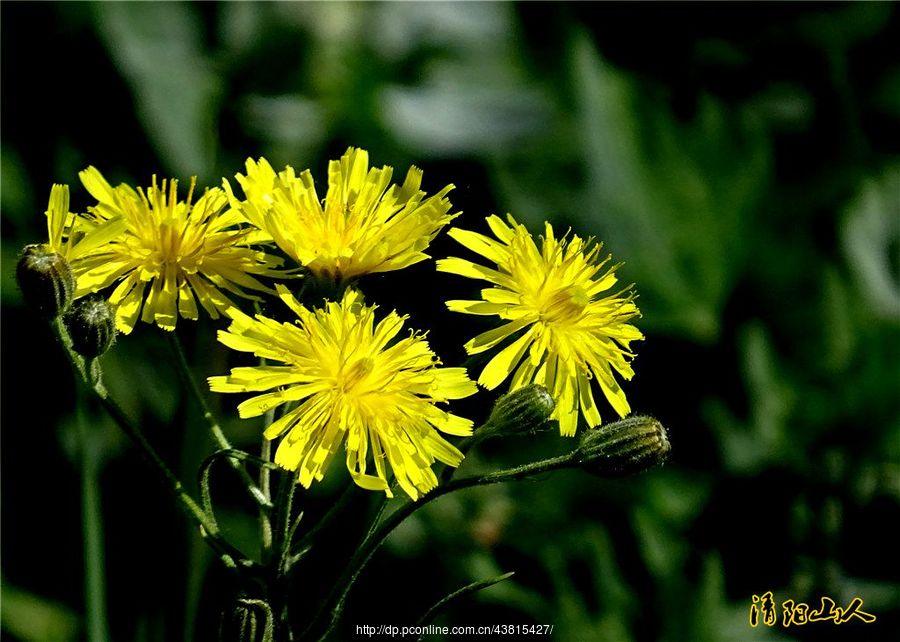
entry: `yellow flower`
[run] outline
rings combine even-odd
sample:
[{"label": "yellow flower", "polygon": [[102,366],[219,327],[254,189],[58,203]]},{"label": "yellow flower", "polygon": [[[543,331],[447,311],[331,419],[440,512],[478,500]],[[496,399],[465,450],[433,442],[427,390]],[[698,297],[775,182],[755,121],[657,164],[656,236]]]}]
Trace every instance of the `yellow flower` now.
[{"label": "yellow flower", "polygon": [[73,249],[74,235],[70,234],[66,235],[67,227],[70,231],[77,216],[69,212],[69,206],[70,198],[68,185],[54,184],[51,189],[46,215],[48,228],[48,239],[47,248],[61,255],[68,260],[70,256],[74,254]]},{"label": "yellow flower", "polygon": [[520,336],[494,356],[481,373],[478,382],[489,389],[495,388],[512,374],[511,391],[533,382],[542,385],[551,392],[557,404],[553,417],[558,419],[562,436],[575,435],[579,408],[590,427],[600,424],[601,418],[593,397],[590,380],[595,378],[606,398],[619,415],[624,417],[631,409],[612,371],[627,380],[632,377],[630,342],[644,338],[628,321],[639,315],[630,286],[613,295],[600,296],[616,283],[615,266],[603,269],[611,257],[597,261],[601,246],[577,237],[556,239],[551,224],[546,223],[540,251],[524,226],[508,215],[509,226],[494,214],[486,220],[498,241],[477,233],[459,229],[450,230],[450,235],[467,248],[497,264],[496,270],[459,258],[450,258],[436,262],[438,270],[490,282],[494,287],[482,289],[480,301],[448,300],[447,307],[453,311],[479,315],[496,315],[508,322],[474,338],[464,346],[470,355],[490,350],[515,333],[523,331]]},{"label": "yellow flower", "polygon": [[316,191],[312,177],[308,169],[297,176],[290,165],[277,174],[265,159],[246,161],[247,175],[235,175],[247,199],[239,202],[227,180],[223,183],[234,208],[239,209],[250,222],[267,232],[281,249],[316,276],[339,283],[348,281],[363,274],[398,270],[428,258],[424,251],[440,229],[457,215],[448,213],[452,206],[446,196],[453,186],[449,185],[429,198],[420,190],[423,172],[417,168],[411,167],[402,186],[391,185],[392,167],[369,168],[368,152],[351,147],[340,159],[329,163],[327,192],[323,204]]},{"label": "yellow flower", "polygon": [[76,296],[76,268],[81,267],[97,249],[121,231],[121,225],[113,220],[99,224],[82,215],[73,214],[69,210],[69,189],[67,185],[55,184],[51,189],[46,215],[48,231],[46,243],[25,245],[16,267],[16,279],[25,302],[43,317],[54,319],[67,312]]},{"label": "yellow flower", "polygon": [[174,330],[178,316],[195,321],[198,317],[197,300],[213,319],[233,304],[223,291],[246,298],[258,299],[242,289],[273,292],[251,275],[276,277],[284,274],[275,270],[282,260],[247,246],[255,240],[254,231],[234,211],[223,212],[228,204],[226,194],[219,188],[209,189],[192,205],[194,179],[185,202],[177,199],[177,180],[157,182],[155,176],[149,189],[136,191],[124,184],[113,189],[99,171],[91,167],[79,174],[84,186],[99,201],[95,207],[89,208],[92,219],[86,224],[118,226],[119,233],[94,250],[76,269],[78,296],[103,289],[120,280],[109,299],[116,307],[116,326],[124,333],[130,333],[139,318],[169,331]]},{"label": "yellow flower", "polygon": [[[209,377],[210,389],[218,393],[265,392],[238,405],[240,417],[255,417],[287,402],[301,402],[269,426],[263,435],[270,440],[284,435],[276,452],[275,463],[297,473],[299,483],[308,488],[314,479],[319,481],[340,444],[345,442],[346,464],[356,485],[391,495],[385,465],[389,464],[400,486],[413,500],[438,484],[430,465],[436,460],[457,467],[464,455],[441,436],[438,431],[459,436],[472,434],[472,422],[440,409],[434,404],[475,394],[476,387],[463,368],[442,368],[422,335],[414,333],[393,343],[407,318],[392,312],[375,324],[373,307],[364,306],[359,293],[348,289],[340,302],[327,302],[324,308],[311,311],[302,305],[280,284],[278,294],[299,318],[296,324],[276,321],[258,314],[254,319],[236,310],[229,312],[233,322],[227,331],[219,331],[219,341],[231,348],[284,364],[233,368],[230,375]],[[374,474],[368,473],[370,461],[374,464]]]},{"label": "yellow flower", "polygon": [[46,215],[48,228],[48,248],[62,256],[75,268],[85,259],[124,230],[124,221],[118,220],[96,219],[88,215],[78,215],[69,211],[70,197],[68,185],[54,184],[51,189]]}]

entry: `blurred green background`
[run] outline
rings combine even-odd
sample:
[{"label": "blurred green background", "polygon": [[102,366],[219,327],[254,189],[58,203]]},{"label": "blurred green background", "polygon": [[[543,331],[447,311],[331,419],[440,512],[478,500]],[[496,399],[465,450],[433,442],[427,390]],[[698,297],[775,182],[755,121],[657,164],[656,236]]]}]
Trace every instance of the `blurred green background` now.
[{"label": "blurred green background", "polygon": [[[429,192],[451,183],[460,226],[482,229],[484,215],[510,211],[536,231],[544,219],[603,240],[639,293],[646,341],[637,345],[636,378],[625,387],[634,411],[657,416],[669,429],[675,456],[665,468],[613,483],[571,471],[516,485],[476,489],[440,499],[398,530],[362,577],[338,639],[354,639],[353,624],[411,624],[426,607],[465,583],[510,570],[516,577],[449,608],[438,624],[552,624],[558,640],[895,640],[900,630],[900,123],[900,14],[892,3],[645,4],[541,3],[3,3],[2,7],[2,632],[10,641],[85,639],[82,502],[100,502],[110,634],[113,640],[212,640],[229,583],[146,466],[101,411],[77,407],[69,370],[49,331],[21,306],[12,270],[21,245],[45,239],[44,211],[52,182],[72,184],[74,210],[90,204],[76,173],[91,163],[113,180],[146,185],[154,172],[215,186],[251,156],[310,170],[323,186],[327,161],[351,145],[369,149],[373,163],[423,167]],[[144,324],[104,357],[108,386],[186,481],[212,446],[195,409],[181,392],[161,333]],[[368,298],[410,314],[448,365],[464,360],[461,344],[482,326],[444,311],[442,300],[472,294],[475,285],[435,271],[432,263],[362,282]],[[777,598],[817,603],[825,595],[845,606],[858,595],[877,622],[750,628],[750,596],[769,590]],[[489,443],[465,462],[463,472],[486,471],[562,452],[573,444],[551,434]],[[370,496],[362,494],[357,515],[336,533],[333,552],[305,571],[295,588],[300,618],[312,590],[328,584],[361,526]],[[198,377],[224,373],[232,356],[213,340],[217,323],[178,324]],[[225,473],[219,501],[230,538],[252,547],[254,524]],[[214,399],[234,441],[256,449],[260,426],[236,420],[233,400]],[[311,521],[333,501],[344,477],[338,469],[301,500]],[[495,395],[484,393],[457,408],[477,420],[485,417]],[[443,236],[432,247],[434,257],[460,250]]]}]

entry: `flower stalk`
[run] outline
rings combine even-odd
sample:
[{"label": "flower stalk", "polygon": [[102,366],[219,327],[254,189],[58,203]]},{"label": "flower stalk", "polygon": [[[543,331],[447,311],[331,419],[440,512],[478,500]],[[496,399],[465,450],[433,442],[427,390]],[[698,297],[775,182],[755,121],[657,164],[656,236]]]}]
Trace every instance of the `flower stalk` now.
[{"label": "flower stalk", "polygon": [[303,638],[314,634],[327,617],[327,628],[320,638],[326,638],[333,629],[342,611],[347,596],[364,568],[374,554],[392,531],[415,512],[431,502],[447,494],[468,488],[524,479],[537,475],[564,468],[571,467],[576,460],[576,450],[567,454],[484,475],[455,480],[438,487],[417,501],[408,501],[391,513],[363,542],[354,554],[325,602],[323,607],[304,633]]},{"label": "flower stalk", "polygon": [[[233,450],[232,446],[212,412],[190,369],[183,346],[175,331],[167,333],[167,339],[174,354],[180,378],[200,408],[203,417],[209,427],[215,441],[220,450]],[[271,502],[256,484],[247,472],[238,458],[229,457],[228,462],[241,478],[243,485],[261,510],[268,510],[272,508]]]},{"label": "flower stalk", "polygon": [[[579,467],[596,475],[609,477],[644,471],[664,462],[671,450],[665,429],[658,420],[642,416],[624,418],[587,433],[578,447],[566,454],[483,475],[448,481],[417,501],[409,501],[399,507],[379,525],[375,525],[349,562],[321,610],[303,635],[315,634],[318,626],[327,618],[327,627],[323,637],[327,637],[335,625],[342,611],[346,597],[370,559],[394,529],[415,512],[431,502],[447,494],[468,488],[520,480],[560,469]],[[599,447],[602,435],[603,446]]]},{"label": "flower stalk", "polygon": [[79,389],[77,417],[81,474],[82,522],[84,542],[85,594],[86,626],[89,639],[103,642],[110,639],[107,621],[103,518],[99,480],[100,466],[99,455],[94,436],[90,434],[85,412],[82,394]]},{"label": "flower stalk", "polygon": [[77,375],[87,386],[107,412],[137,447],[146,460],[158,471],[170,493],[188,517],[192,519],[200,530],[201,535],[217,553],[228,568],[251,568],[253,563],[221,537],[217,525],[187,492],[181,482],[146,439],[141,431],[134,425],[121,408],[109,394],[100,377],[94,378],[89,376],[85,368],[84,360],[73,350],[71,341],[63,323],[58,317],[53,324],[56,333]]}]

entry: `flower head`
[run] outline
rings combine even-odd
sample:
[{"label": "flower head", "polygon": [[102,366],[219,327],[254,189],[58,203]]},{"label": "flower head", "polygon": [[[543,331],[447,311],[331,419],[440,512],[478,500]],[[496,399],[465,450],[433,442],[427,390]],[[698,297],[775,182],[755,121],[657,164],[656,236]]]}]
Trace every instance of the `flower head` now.
[{"label": "flower head", "polygon": [[582,434],[579,445],[575,453],[577,462],[584,470],[599,476],[621,476],[638,473],[663,464],[668,458],[672,448],[665,427],[657,419],[647,416],[633,415],[598,429],[586,431]]},{"label": "flower head", "polygon": [[110,303],[102,296],[98,294],[91,294],[78,301],[66,314],[63,320],[70,337],[73,350],[87,359],[93,359],[105,353],[115,341],[115,312]]},{"label": "flower head", "polygon": [[510,390],[516,390],[534,381],[550,390],[557,404],[553,417],[559,420],[561,434],[569,436],[576,434],[579,407],[589,426],[595,426],[602,422],[592,392],[591,379],[596,379],[606,398],[621,417],[629,412],[628,402],[613,372],[628,380],[632,377],[630,342],[644,338],[628,321],[639,315],[630,287],[615,294],[603,295],[616,283],[615,266],[604,268],[610,259],[598,260],[601,245],[574,235],[570,238],[557,239],[550,224],[546,224],[540,250],[524,226],[508,215],[509,226],[493,214],[486,221],[499,241],[471,231],[452,229],[449,234],[464,246],[495,263],[496,270],[457,257],[438,261],[438,270],[487,281],[495,286],[481,291],[482,300],[453,300],[446,303],[451,311],[480,315],[496,315],[507,322],[470,340],[465,347],[470,354],[477,354],[491,349],[518,332],[518,337],[494,356],[481,373],[478,382],[491,390],[512,375]]},{"label": "flower head", "polygon": [[17,280],[24,298],[30,306],[43,315],[53,318],[66,311],[76,296],[75,266],[79,266],[85,259],[122,229],[120,222],[113,220],[100,223],[69,211],[69,189],[67,185],[54,184],[51,189],[46,215],[48,231],[47,243],[27,245],[17,266]]},{"label": "flower head", "polygon": [[392,167],[369,168],[368,152],[351,147],[340,159],[329,163],[328,190],[323,203],[317,193],[309,170],[297,175],[290,165],[277,174],[265,159],[246,161],[247,175],[237,174],[236,179],[246,196],[243,202],[236,198],[227,180],[224,185],[234,207],[240,210],[248,220],[269,234],[280,248],[317,277],[340,283],[348,281],[363,274],[398,270],[428,258],[424,251],[440,229],[457,215],[448,213],[452,206],[446,196],[453,186],[449,185],[430,198],[421,190],[422,170],[411,167],[402,186],[391,185]]},{"label": "flower head", "polygon": [[255,300],[244,289],[272,292],[254,276],[284,276],[275,269],[282,262],[278,258],[249,247],[257,232],[245,224],[235,212],[224,211],[229,201],[220,188],[209,189],[192,204],[193,179],[186,201],[177,200],[177,180],[157,182],[155,176],[150,187],[136,191],[124,184],[113,189],[96,168],[91,167],[79,174],[82,182],[99,203],[89,211],[88,224],[100,228],[115,226],[118,233],[105,235],[104,243],[95,249],[76,269],[78,288],[76,296],[106,288],[116,281],[120,281],[108,300],[117,307],[115,324],[124,333],[130,333],[138,320],[156,324],[164,330],[174,330],[178,316],[194,320],[198,318],[197,300],[213,319],[233,304],[224,292]]},{"label": "flower head", "polygon": [[30,244],[25,246],[16,266],[16,280],[24,300],[33,311],[48,319],[54,319],[68,310],[74,298],[75,284],[74,274],[68,262],[61,254],[52,250],[48,244]]},{"label": "flower head", "polygon": [[[376,324],[373,307],[364,306],[358,291],[346,290],[342,300],[312,311],[300,304],[283,286],[278,285],[279,296],[299,318],[295,324],[278,322],[258,314],[254,319],[236,310],[229,312],[233,320],[228,330],[219,332],[219,341],[233,349],[254,354],[280,364],[233,368],[230,375],[209,378],[210,388],[216,392],[263,392],[237,406],[241,417],[255,417],[287,402],[300,402],[268,427],[263,435],[270,440],[283,435],[274,459],[279,466],[296,471],[300,483],[306,487],[322,476],[336,450],[345,443],[347,466],[355,483],[366,489],[383,491],[391,497],[385,465],[389,463],[400,486],[414,499],[435,487],[438,481],[430,466],[436,459],[454,467],[462,461],[463,454],[440,436],[438,431],[455,435],[471,435],[472,423],[437,407],[436,403],[469,396],[477,390],[462,368],[441,368],[423,336],[415,333],[394,342],[406,319],[392,312]],[[370,459],[375,473],[369,472]]]}]

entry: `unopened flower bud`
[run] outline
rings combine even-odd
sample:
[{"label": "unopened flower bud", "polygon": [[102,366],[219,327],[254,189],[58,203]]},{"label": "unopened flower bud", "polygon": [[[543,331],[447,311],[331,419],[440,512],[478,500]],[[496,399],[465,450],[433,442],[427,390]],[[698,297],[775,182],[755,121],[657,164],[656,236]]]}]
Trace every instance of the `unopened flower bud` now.
[{"label": "unopened flower bud", "polygon": [[665,428],[658,420],[647,416],[630,416],[622,420],[587,431],[582,436],[576,452],[576,459],[581,468],[593,474],[604,476],[622,476],[641,472],[665,462],[671,449]]},{"label": "unopened flower bud", "polygon": [[16,278],[24,299],[28,305],[42,316],[52,320],[66,311],[72,302],[75,290],[75,279],[68,260],[45,244],[32,244],[25,247],[16,269]]},{"label": "unopened flower bud", "polygon": [[114,340],[116,331],[114,310],[107,300],[98,294],[92,294],[77,301],[64,318],[65,325],[72,341],[72,346],[75,351],[88,359],[100,356],[110,347]]},{"label": "unopened flower bud", "polygon": [[547,427],[551,415],[555,407],[554,401],[549,393],[543,386],[532,384],[516,390],[500,397],[495,404],[488,420],[485,425],[484,430],[494,434],[512,434],[533,433]]}]

